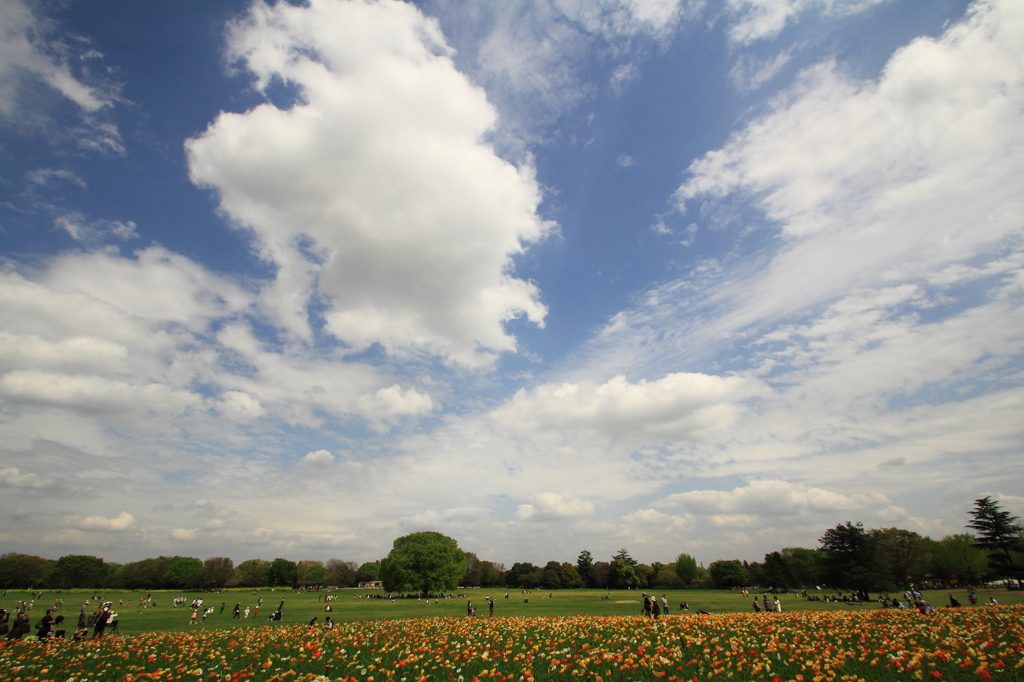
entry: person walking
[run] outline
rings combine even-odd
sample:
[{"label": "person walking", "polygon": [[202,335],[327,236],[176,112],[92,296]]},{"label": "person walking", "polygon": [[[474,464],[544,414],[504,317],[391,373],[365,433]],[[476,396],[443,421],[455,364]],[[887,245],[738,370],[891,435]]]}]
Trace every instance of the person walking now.
[{"label": "person walking", "polygon": [[232,620],[236,619],[240,619],[240,612],[241,610],[240,603],[236,603],[236,604],[233,610]]},{"label": "person walking", "polygon": [[[108,623],[110,612],[105,608],[100,611],[94,627],[93,638],[101,638]],[[193,617],[194,619],[194,612]]]}]

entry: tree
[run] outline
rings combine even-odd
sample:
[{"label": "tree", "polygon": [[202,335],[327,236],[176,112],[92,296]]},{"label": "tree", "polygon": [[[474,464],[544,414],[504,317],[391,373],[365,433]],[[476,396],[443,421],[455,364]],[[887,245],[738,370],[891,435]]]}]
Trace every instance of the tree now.
[{"label": "tree", "polygon": [[591,580],[593,575],[594,565],[593,557],[589,551],[583,550],[579,555],[576,565],[578,573],[586,586],[593,586]]},{"label": "tree", "polygon": [[714,587],[713,580],[712,582],[710,571],[702,565],[699,565],[697,571],[697,576],[691,584],[701,589],[709,589]]},{"label": "tree", "polygon": [[537,568],[529,573],[519,575],[516,580],[516,586],[526,589],[537,589],[541,587],[545,578],[543,569]]},{"label": "tree", "polygon": [[542,572],[540,586],[548,590],[559,589],[561,586],[561,581],[560,572],[546,567]]},{"label": "tree", "polygon": [[869,533],[873,540],[878,553],[879,567],[882,573],[886,587],[896,587],[903,589],[908,588],[915,578],[923,578],[928,547],[924,539],[916,532],[893,527],[886,529],[872,529]]},{"label": "tree", "polygon": [[43,584],[44,579],[55,563],[55,561],[36,556],[12,553],[8,553],[0,557],[0,587],[7,589],[25,589],[39,586]]},{"label": "tree", "polygon": [[93,556],[81,555],[67,555],[57,560],[48,573],[44,580],[48,587],[60,589],[85,588],[95,588],[103,586],[107,577],[107,566],[102,559]]},{"label": "tree", "polygon": [[584,587],[584,582],[579,574],[576,566],[568,562],[562,562],[561,567],[562,587],[569,589],[580,588]]},{"label": "tree", "polygon": [[126,564],[121,567],[118,578],[118,586],[130,590],[153,590],[163,588],[163,579],[170,565],[171,557],[162,556],[155,558],[149,558]]},{"label": "tree", "polygon": [[613,584],[612,565],[608,562],[599,561],[594,563],[592,570],[590,586],[602,589],[611,588]]},{"label": "tree", "polygon": [[197,577],[196,581],[199,587],[206,589],[219,588],[223,587],[234,578],[235,572],[233,562],[230,558],[224,557],[214,557],[206,560],[203,564],[202,568]]},{"label": "tree", "polygon": [[620,560],[626,563],[631,567],[635,567],[639,564],[636,560],[631,557],[627,549],[621,548],[617,554],[612,557],[613,561]]},{"label": "tree", "polygon": [[269,585],[268,575],[270,562],[260,559],[251,559],[242,562],[236,569],[236,574],[241,585],[248,587],[259,587]]},{"label": "tree", "polygon": [[976,585],[980,584],[988,566],[988,557],[985,551],[977,547],[974,536],[966,533],[943,537],[940,541],[930,542],[930,570],[938,578],[960,582],[967,585]]},{"label": "tree", "polygon": [[697,562],[693,557],[686,553],[681,553],[677,558],[675,564],[675,573],[679,581],[684,585],[690,584],[697,576]]},{"label": "tree", "polygon": [[400,537],[394,541],[392,550],[386,558],[381,561],[381,576],[388,591],[410,591],[424,594],[441,592],[454,589],[465,573],[466,567],[465,555],[455,540],[436,532],[421,532]]},{"label": "tree", "polygon": [[354,587],[359,583],[358,573],[359,567],[354,561],[343,561],[332,557],[327,563],[326,568],[328,575],[327,580],[333,585],[339,587]]},{"label": "tree", "polygon": [[653,587],[660,589],[669,589],[681,586],[682,584],[677,575],[674,564],[661,565],[655,577]]},{"label": "tree", "polygon": [[270,586],[283,586],[292,587],[296,585],[298,581],[298,567],[297,563],[283,558],[277,558],[271,562],[267,572],[267,579]]},{"label": "tree", "polygon": [[788,562],[780,552],[776,551],[765,555],[761,569],[762,575],[759,581],[764,587],[787,588],[795,586],[795,581],[789,569]]},{"label": "tree", "polygon": [[791,574],[796,581],[798,586],[809,587],[818,585],[820,580],[822,556],[821,551],[795,547],[793,548],[784,548],[780,553],[785,560]]},{"label": "tree", "polygon": [[750,578],[748,571],[739,560],[718,560],[710,564],[708,568],[713,586],[720,589],[743,586],[749,584]]},{"label": "tree", "polygon": [[[560,563],[552,560],[547,563],[544,568],[545,577],[542,581],[542,585],[547,589],[559,589],[562,585],[562,567]],[[549,576],[548,572],[554,575],[554,580]]]},{"label": "tree", "polygon": [[610,574],[616,589],[630,589],[639,587],[640,582],[633,566],[628,562],[626,558],[618,557],[612,562]]},{"label": "tree", "polygon": [[772,584],[767,579],[765,573],[764,564],[757,562],[750,562],[744,561],[743,566],[748,571],[748,585],[770,586]]},{"label": "tree", "polygon": [[496,587],[505,585],[503,564],[486,561],[481,562],[480,587]]},{"label": "tree", "polygon": [[367,562],[361,565],[357,573],[357,582],[372,582],[380,580],[380,561],[375,561],[373,562]]},{"label": "tree", "polygon": [[846,522],[826,531],[819,541],[825,557],[825,578],[831,586],[839,588],[845,587],[856,589],[865,600],[869,591],[878,588],[879,579],[877,549],[872,537],[864,529],[862,523]]},{"label": "tree", "polygon": [[170,561],[162,582],[165,588],[180,589],[196,587],[197,580],[204,564],[199,558],[175,556]]},{"label": "tree", "polygon": [[540,570],[530,562],[516,562],[511,568],[505,576],[506,584],[510,586],[517,586],[524,587],[521,582],[522,577]]},{"label": "tree", "polygon": [[653,587],[653,583],[656,575],[656,571],[652,566],[645,564],[638,564],[633,568],[638,580],[638,586],[641,588],[649,588]]},{"label": "tree", "polygon": [[324,585],[327,583],[328,573],[322,561],[312,560],[304,560],[299,562],[297,566],[298,572],[298,582],[308,583],[314,585]]},{"label": "tree", "polygon": [[480,573],[482,569],[481,562],[475,553],[469,552],[465,552],[466,562],[466,571],[459,584],[468,587],[480,587]]},{"label": "tree", "polygon": [[1018,522],[1018,517],[1012,515],[1007,511],[1000,509],[999,503],[986,496],[975,501],[974,509],[968,513],[972,519],[966,526],[978,532],[975,539],[977,546],[990,551],[989,562],[994,569],[1002,573],[1001,577],[1017,578],[1018,586],[1024,590],[1024,583],[1021,579],[1021,571],[1015,564],[1013,554],[1024,550],[1024,530]]}]

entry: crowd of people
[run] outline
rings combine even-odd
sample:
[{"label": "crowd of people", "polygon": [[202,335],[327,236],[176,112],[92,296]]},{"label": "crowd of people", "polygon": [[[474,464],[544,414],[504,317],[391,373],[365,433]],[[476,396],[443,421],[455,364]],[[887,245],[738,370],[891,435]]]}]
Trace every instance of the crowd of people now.
[{"label": "crowd of people", "polygon": [[[99,639],[107,632],[118,632],[118,615],[113,602],[94,595],[79,608],[78,621],[71,637],[76,641],[90,638]],[[33,633],[30,614],[43,593],[39,592],[26,601],[18,601],[13,613],[0,608],[0,635],[9,640],[17,640]],[[65,625],[65,616],[56,613],[64,604],[64,600],[58,597],[34,626],[36,638],[43,641],[67,636],[68,629]],[[912,588],[897,596],[879,595],[877,602],[885,609],[916,609],[923,615],[934,613],[936,609],[926,601],[920,592]],[[799,597],[808,601],[862,605],[871,599],[862,591],[845,594],[838,590],[832,593],[801,590]],[[358,599],[409,600],[416,598],[418,603],[439,604],[441,600],[467,599],[467,594],[433,594],[376,593],[367,595],[352,595]],[[188,601],[184,596],[172,599],[172,607],[190,607],[190,625],[203,624],[218,608],[214,605],[205,605],[203,596]],[[643,592],[641,614],[645,618],[655,619],[671,614],[667,595],[657,596]],[[754,595],[752,606],[754,613],[783,613],[783,605],[776,590],[767,590],[761,595]],[[251,616],[257,619],[264,600],[261,595],[252,606],[236,602],[231,613],[231,620],[246,620]],[[265,618],[270,622],[282,622],[285,601],[282,597],[277,608]],[[332,612],[338,595],[322,597],[325,612]],[[140,608],[156,607],[157,601],[149,595],[137,601]],[[490,618],[494,616],[496,596],[484,596]],[[477,617],[477,608],[472,600],[466,600],[467,617]],[[970,587],[967,596],[971,605],[978,605],[977,591]],[[961,602],[949,591],[949,608],[961,608]],[[326,615],[322,623],[323,628],[335,627],[331,615]],[[683,600],[679,605],[679,612],[689,611],[689,604]],[[523,590],[524,602],[529,603],[532,590]],[[312,627],[320,627],[319,617],[314,617],[308,624]],[[991,596],[984,605],[996,606],[999,602]],[[222,615],[228,603],[221,602],[219,609]],[[740,588],[744,598],[749,596],[749,590]],[[708,614],[707,610],[698,608],[697,613]],[[610,593],[601,596],[602,601],[610,598]],[[126,601],[118,600],[119,607],[124,607]],[[504,592],[504,599],[509,599],[509,592]],[[541,595],[542,599],[549,598],[553,595]],[[128,607],[134,604],[129,598]]]},{"label": "crowd of people", "polygon": [[[118,631],[118,615],[113,607],[113,603],[99,600],[97,608],[91,609],[89,600],[86,600],[80,610],[76,628],[71,637],[77,641],[89,638],[89,629],[92,628],[92,637],[97,639],[102,637],[107,630]],[[12,614],[4,609],[0,609],[0,636],[4,636],[8,641],[17,640],[33,633],[29,615],[34,602],[27,603],[19,601],[12,621]],[[63,600],[57,600],[53,607],[47,609],[45,614],[35,625],[35,634],[38,640],[45,640],[65,637],[68,630],[64,627],[65,615],[55,615],[57,609],[63,605]]]}]

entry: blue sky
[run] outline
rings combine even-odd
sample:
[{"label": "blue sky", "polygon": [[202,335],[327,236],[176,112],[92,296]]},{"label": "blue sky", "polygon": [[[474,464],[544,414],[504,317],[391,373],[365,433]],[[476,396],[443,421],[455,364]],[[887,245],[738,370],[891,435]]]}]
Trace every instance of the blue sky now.
[{"label": "blue sky", "polygon": [[385,556],[394,537],[423,529],[444,532],[481,557],[499,562],[572,560],[585,548],[601,559],[626,546],[641,561],[748,559],[788,546],[815,547],[823,529],[848,520],[938,536],[961,532],[973,499],[989,493],[1024,515],[1024,199],[1024,8],[1014,1],[834,0],[592,0],[254,3],[0,0],[0,542],[4,550],[46,555],[92,553],[123,562],[160,554],[365,561]]}]

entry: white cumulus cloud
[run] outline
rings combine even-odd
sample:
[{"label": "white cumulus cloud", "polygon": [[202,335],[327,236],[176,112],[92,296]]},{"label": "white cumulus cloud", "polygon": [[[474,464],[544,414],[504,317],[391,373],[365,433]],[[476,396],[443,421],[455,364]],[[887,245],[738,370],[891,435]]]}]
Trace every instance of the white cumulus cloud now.
[{"label": "white cumulus cloud", "polygon": [[363,416],[371,422],[384,423],[399,417],[409,415],[424,415],[430,413],[434,407],[433,402],[429,395],[412,388],[403,391],[397,383],[389,387],[382,388],[374,393],[361,396],[354,402],[353,411]]},{"label": "white cumulus cloud", "polygon": [[659,506],[678,508],[692,514],[717,517],[720,523],[730,524],[736,521],[746,522],[761,516],[790,516],[808,512],[857,511],[869,506],[888,502],[881,494],[861,495],[846,495],[825,490],[820,488],[778,480],[752,481],[746,486],[727,491],[705,490],[674,494],[660,501]]},{"label": "white cumulus cloud", "polygon": [[621,374],[600,385],[587,382],[541,385],[529,391],[522,389],[510,400],[492,414],[493,421],[505,428],[517,431],[551,431],[574,430],[594,432],[613,438],[665,439],[695,439],[709,431],[729,426],[741,411],[740,401],[762,391],[758,382],[736,377],[721,377],[692,373],[674,373],[652,382],[644,380],[632,383]]},{"label": "white cumulus cloud", "polygon": [[541,325],[546,313],[535,285],[511,275],[511,258],[551,229],[535,212],[542,196],[528,164],[518,168],[498,157],[483,139],[497,119],[483,92],[455,69],[438,26],[410,4],[313,0],[305,6],[255,3],[246,17],[233,25],[228,37],[230,55],[255,75],[260,89],[279,78],[296,88],[300,100],[285,109],[268,102],[241,114],[224,113],[187,145],[191,177],[197,184],[217,190],[222,209],[238,224],[254,231],[262,257],[277,266],[276,280],[263,291],[262,302],[283,326],[301,338],[309,335],[306,307],[315,291],[327,300],[327,331],[358,352],[377,342],[394,355],[425,351],[471,367],[490,364],[498,352],[516,350],[516,342],[502,324],[519,315]]},{"label": "white cumulus cloud", "polygon": [[91,516],[78,519],[71,519],[70,522],[74,525],[82,529],[116,531],[117,532],[125,531],[131,528],[135,525],[136,520],[134,516],[126,511],[121,511],[117,517],[111,518],[100,516]]},{"label": "white cumulus cloud", "polygon": [[530,522],[541,522],[559,520],[589,515],[594,512],[594,506],[589,502],[578,498],[566,497],[556,493],[545,492],[533,495],[530,503],[521,505],[517,509],[516,516],[519,520]]},{"label": "white cumulus cloud", "polygon": [[334,461],[334,456],[327,450],[323,449],[311,452],[302,457],[298,464],[299,467],[307,469],[327,469]]},{"label": "white cumulus cloud", "polygon": [[37,474],[31,473],[21,473],[19,469],[14,467],[5,467],[0,470],[0,485],[15,488],[32,488],[36,489],[49,487],[53,485],[53,481],[40,478]]}]

